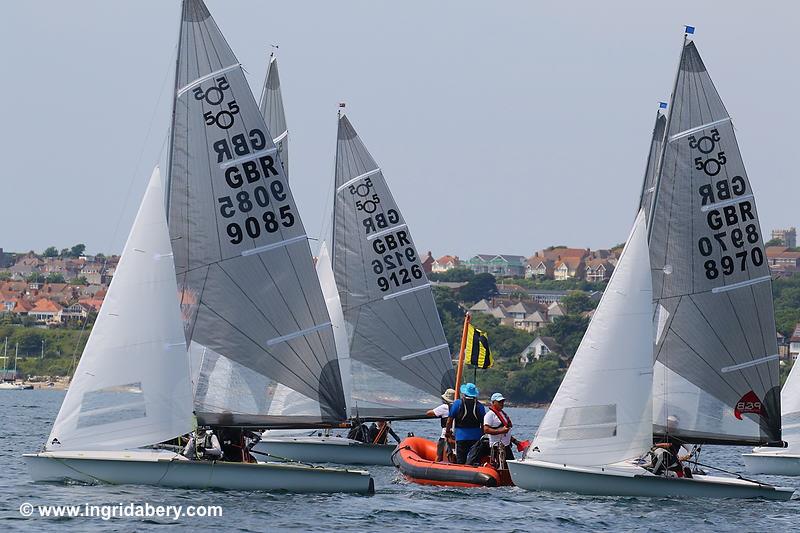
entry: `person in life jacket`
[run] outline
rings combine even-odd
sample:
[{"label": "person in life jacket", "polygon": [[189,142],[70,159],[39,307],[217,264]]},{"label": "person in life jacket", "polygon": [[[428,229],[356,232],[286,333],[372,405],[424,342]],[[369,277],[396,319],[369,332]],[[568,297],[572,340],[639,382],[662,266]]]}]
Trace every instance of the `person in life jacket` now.
[{"label": "person in life jacket", "polygon": [[192,433],[188,442],[182,453],[182,455],[192,460],[217,460],[221,459],[223,454],[219,440],[212,430],[210,429],[199,429]]},{"label": "person in life jacket", "polygon": [[459,389],[462,397],[454,401],[450,409],[446,430],[448,438],[452,435],[451,428],[455,429],[454,433],[456,444],[456,463],[465,464],[470,449],[479,441],[483,434],[482,423],[487,410],[477,399],[479,391],[473,382],[462,385]]},{"label": "person in life jacket", "polygon": [[441,433],[437,445],[437,462],[443,462],[446,457],[449,462],[453,462],[455,458],[453,454],[453,448],[447,438],[447,423],[451,406],[455,398],[455,390],[449,387],[441,396],[444,403],[431,410],[426,411],[426,415],[432,417],[439,417],[441,425]]},{"label": "person in life jacket", "polygon": [[488,435],[490,448],[493,456],[496,452],[499,458],[498,467],[502,468],[506,468],[505,461],[514,457],[511,445],[512,441],[511,430],[513,426],[510,416],[503,410],[505,402],[505,398],[501,393],[497,392],[492,395],[490,409],[486,413],[483,419],[483,432]]},{"label": "person in life jacket", "polygon": [[651,471],[658,475],[664,475],[667,471],[672,472],[678,477],[692,478],[691,468],[684,466],[683,462],[691,459],[692,454],[685,446],[683,442],[670,434],[678,429],[678,420],[676,416],[672,415],[667,417],[667,435],[662,439],[654,444],[649,453],[651,457]]}]

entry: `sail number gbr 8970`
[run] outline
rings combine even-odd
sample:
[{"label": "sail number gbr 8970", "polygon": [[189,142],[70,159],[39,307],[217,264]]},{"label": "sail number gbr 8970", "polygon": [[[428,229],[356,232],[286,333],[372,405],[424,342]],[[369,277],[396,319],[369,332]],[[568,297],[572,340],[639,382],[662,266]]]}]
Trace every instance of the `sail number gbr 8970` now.
[{"label": "sail number gbr 8970", "polygon": [[[749,264],[759,268],[764,262],[763,250],[759,245],[761,241],[755,217],[751,194],[747,189],[746,180],[741,176],[737,175],[730,178],[720,179],[710,184],[703,184],[698,188],[701,210],[705,215],[705,222],[710,231],[708,235],[700,237],[696,243],[702,258],[705,277],[710,280],[716,280],[721,274],[728,276],[738,272],[747,271]],[[687,138],[689,146],[695,152],[694,165],[696,170],[701,170],[710,178],[716,177],[727,162],[724,151],[719,150],[720,135],[718,129],[711,129],[708,135],[697,136],[693,135]],[[719,262],[712,256],[716,250],[721,255]]]},{"label": "sail number gbr 8970", "polygon": [[376,192],[370,177],[366,177],[358,184],[349,185],[348,191],[353,199],[356,211],[363,213],[362,226],[376,258],[371,261],[371,267],[376,277],[376,284],[382,293],[423,278],[423,272],[418,260],[418,256],[405,226],[400,223],[400,215],[396,209],[390,208],[378,212],[381,201],[380,195]]},{"label": "sail number gbr 8970", "polygon": [[[258,127],[236,133],[234,128],[240,109],[236,101],[230,97],[230,85],[226,76],[220,76],[192,90],[192,97],[203,104],[203,116],[206,127],[224,131],[224,137],[212,143],[212,149],[218,163],[224,170],[225,193],[217,198],[217,207],[226,224],[226,234],[232,244],[240,244],[246,236],[252,239],[277,232],[281,227],[290,228],[295,224],[295,216],[292,211],[292,206],[287,202],[288,193],[277,169],[278,163],[273,152],[258,154],[267,149],[269,136]],[[233,159],[237,160],[235,164],[225,164]],[[212,110],[205,110],[208,105]]]}]

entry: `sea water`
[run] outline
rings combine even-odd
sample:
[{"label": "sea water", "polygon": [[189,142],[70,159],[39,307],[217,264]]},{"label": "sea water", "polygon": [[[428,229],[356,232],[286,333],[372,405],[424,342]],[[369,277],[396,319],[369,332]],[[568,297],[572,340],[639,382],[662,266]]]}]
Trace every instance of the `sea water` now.
[{"label": "sea water", "polygon": [[[187,490],[156,487],[34,483],[29,479],[21,454],[38,451],[46,439],[65,393],[60,390],[0,391],[0,458],[0,513],[3,530],[46,531],[136,531],[156,529],[168,524],[208,531],[258,531],[295,529],[309,531],[427,531],[438,530],[461,531],[643,531],[784,531],[800,529],[800,500],[796,494],[790,502],[735,500],[610,497],[598,497],[526,491],[520,488],[468,489],[443,488],[418,485],[403,480],[394,467],[368,467],[375,480],[376,493],[372,496],[279,494],[230,491]],[[221,507],[222,517],[191,518],[118,516],[106,519],[102,516],[66,518],[23,517],[19,507],[25,503],[34,505],[91,505],[109,512],[144,505],[180,507],[210,505]],[[706,446],[703,451],[702,463],[743,472],[742,454],[747,448]],[[531,438],[545,410],[510,408],[516,438]],[[434,439],[441,429],[437,420],[396,423],[394,428],[401,437],[409,432]],[[800,487],[800,478],[758,476],[761,480],[789,487]]]}]

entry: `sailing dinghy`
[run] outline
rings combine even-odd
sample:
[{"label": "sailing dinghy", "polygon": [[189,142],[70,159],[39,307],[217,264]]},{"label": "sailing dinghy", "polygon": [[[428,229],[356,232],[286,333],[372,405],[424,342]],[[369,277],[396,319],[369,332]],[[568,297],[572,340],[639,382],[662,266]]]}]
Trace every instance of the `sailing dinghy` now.
[{"label": "sailing dinghy", "polygon": [[[780,428],[776,413],[777,356],[770,350],[775,343],[769,284],[754,202],[728,117],[693,43],[685,39],[664,136],[659,142],[660,121],[656,125],[639,214],[619,262],[565,378],[528,452],[521,461],[508,462],[515,483],[527,489],[565,491],[599,495],[728,497],[788,500],[794,491],[740,478],[710,476],[698,471],[691,478],[656,475],[642,467],[644,455],[651,449],[653,435],[689,443],[739,444],[780,440]],[[657,166],[652,167],[652,156],[661,148]]]},{"label": "sailing dinghy", "polygon": [[531,446],[521,460],[507,461],[514,484],[525,489],[603,495],[671,497],[681,496],[704,497],[755,497],[788,500],[794,491],[740,479],[695,474],[691,479],[656,475],[643,467],[641,460],[652,447],[652,424],[653,346],[651,333],[652,287],[644,210],[640,211],[616,268],[562,383],[538,430]]},{"label": "sailing dinghy", "polygon": [[[340,114],[338,124],[332,246],[332,272],[327,254],[320,254],[317,266],[322,286],[338,288],[338,295],[326,296],[336,335],[343,335],[349,354],[350,375],[342,374],[350,393],[348,411],[354,425],[366,421],[415,419],[426,418],[425,412],[441,403],[440,394],[454,383],[454,372],[449,348],[436,307],[431,288],[407,225],[381,171],[346,116]],[[392,465],[393,444],[366,443],[343,437],[331,436],[284,437],[267,434],[255,449],[296,460],[336,462],[342,464]]]},{"label": "sailing dinghy", "polygon": [[[373,492],[373,481],[367,472],[278,463],[191,461],[159,445],[194,430],[194,422],[207,427],[263,428],[272,425],[337,423],[347,417],[331,324],[313,267],[305,233],[273,143],[240,66],[201,0],[183,1],[173,118],[169,146],[169,178],[164,185],[157,169],[153,175],[122,256],[118,270],[43,452],[24,456],[33,480],[152,484],[177,487],[325,492]],[[317,408],[299,419],[270,415],[268,397],[277,384],[284,384],[313,401]],[[195,371],[186,348],[201,355]]]},{"label": "sailing dinghy", "polygon": [[783,439],[787,444],[787,448],[775,447],[755,447],[751,453],[743,454],[743,458],[747,471],[754,474],[767,474],[789,476],[800,476],[800,365],[795,362],[781,391],[782,433]]}]

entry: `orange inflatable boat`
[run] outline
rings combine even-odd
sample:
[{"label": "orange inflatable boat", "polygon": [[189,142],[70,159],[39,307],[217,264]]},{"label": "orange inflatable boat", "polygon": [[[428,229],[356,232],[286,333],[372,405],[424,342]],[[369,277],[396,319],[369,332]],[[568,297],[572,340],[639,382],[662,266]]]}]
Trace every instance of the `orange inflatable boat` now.
[{"label": "orange inflatable boat", "polygon": [[393,463],[407,479],[416,483],[432,485],[464,487],[492,487],[513,485],[508,470],[498,470],[491,466],[475,466],[436,462],[437,448],[437,443],[418,437],[408,437],[399,443],[392,456]]}]

